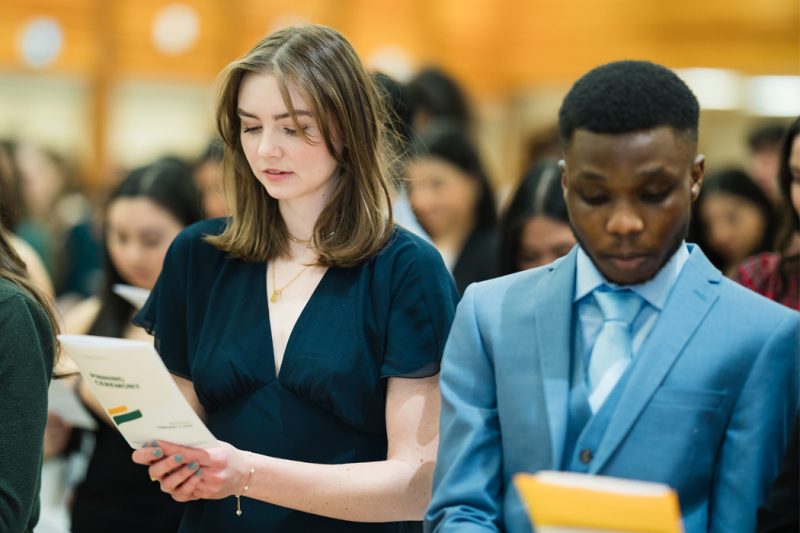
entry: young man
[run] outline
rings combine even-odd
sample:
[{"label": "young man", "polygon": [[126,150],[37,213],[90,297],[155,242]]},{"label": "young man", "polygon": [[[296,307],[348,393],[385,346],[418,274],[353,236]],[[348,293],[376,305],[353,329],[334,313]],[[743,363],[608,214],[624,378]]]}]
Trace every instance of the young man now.
[{"label": "young man", "polygon": [[563,149],[562,182],[571,222],[579,243],[566,257],[543,267],[473,285],[465,293],[450,334],[441,369],[442,412],[440,449],[426,529],[435,532],[532,531],[510,477],[515,473],[554,469],[661,482],[678,490],[686,533],[752,531],[758,506],[778,468],[791,423],[798,406],[798,364],[800,316],[725,279],[696,246],[684,243],[692,202],[701,191],[705,158],[697,154],[698,102],[686,85],[673,72],[652,63],[623,61],[595,68],[575,84],[563,101],[559,121]]}]

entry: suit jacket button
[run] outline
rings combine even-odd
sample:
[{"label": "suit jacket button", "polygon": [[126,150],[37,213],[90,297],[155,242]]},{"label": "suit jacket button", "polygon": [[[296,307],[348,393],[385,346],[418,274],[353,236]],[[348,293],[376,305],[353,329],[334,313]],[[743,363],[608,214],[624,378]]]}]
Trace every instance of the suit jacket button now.
[{"label": "suit jacket button", "polygon": [[579,459],[581,463],[586,464],[590,463],[592,461],[593,457],[593,452],[589,449],[584,449],[580,451],[579,455]]}]

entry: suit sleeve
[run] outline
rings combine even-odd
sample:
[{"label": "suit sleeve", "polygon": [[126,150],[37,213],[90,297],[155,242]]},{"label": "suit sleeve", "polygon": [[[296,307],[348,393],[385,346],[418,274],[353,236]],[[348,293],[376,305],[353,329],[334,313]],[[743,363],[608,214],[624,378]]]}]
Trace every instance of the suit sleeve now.
[{"label": "suit sleeve", "polygon": [[502,530],[502,455],[500,430],[497,413],[494,368],[481,336],[476,306],[476,286],[470,286],[457,309],[455,318],[443,357],[440,379],[442,399],[439,453],[435,472],[432,501],[426,515],[425,532],[452,532],[463,533],[497,531]]},{"label": "suit sleeve", "polygon": [[709,528],[710,532],[753,531],[755,527],[756,510],[763,501],[770,486],[778,471],[780,463],[798,407],[799,379],[798,357],[800,353],[800,315],[794,312],[779,323],[765,343],[752,368],[735,406],[721,447],[712,490]]}]

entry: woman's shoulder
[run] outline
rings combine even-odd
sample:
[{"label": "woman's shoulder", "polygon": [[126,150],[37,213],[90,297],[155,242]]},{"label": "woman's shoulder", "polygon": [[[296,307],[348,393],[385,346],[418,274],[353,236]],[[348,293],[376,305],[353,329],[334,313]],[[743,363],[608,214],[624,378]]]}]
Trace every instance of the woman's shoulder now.
[{"label": "woman's shoulder", "polygon": [[385,246],[378,255],[379,258],[384,259],[407,261],[441,261],[441,255],[435,247],[427,240],[400,226],[395,225]]},{"label": "woman's shoulder", "polygon": [[21,298],[28,298],[27,294],[22,288],[12,281],[2,277],[0,277],[0,305],[8,301],[15,301]]},{"label": "woman's shoulder", "polygon": [[431,243],[415,234],[401,227],[395,227],[387,243],[375,259],[374,264],[375,279],[379,281],[389,279],[392,283],[415,280],[420,284],[426,286],[431,284],[444,287],[452,284],[452,278],[439,252]]},{"label": "woman's shoulder", "polygon": [[175,242],[205,242],[205,236],[215,236],[220,234],[224,231],[228,224],[230,219],[225,217],[221,218],[208,219],[199,221],[186,227],[176,237]]},{"label": "woman's shoulder", "polygon": [[42,324],[49,324],[45,311],[32,295],[16,283],[6,278],[0,276],[0,321],[5,321],[10,319],[14,320],[26,315],[31,316],[38,322]]},{"label": "woman's shoulder", "polygon": [[224,254],[224,252],[207,241],[205,237],[219,235],[224,231],[228,224],[229,218],[216,218],[214,219],[202,220],[186,227],[176,236],[171,246],[170,254],[191,255],[199,254],[205,257],[218,254]]}]

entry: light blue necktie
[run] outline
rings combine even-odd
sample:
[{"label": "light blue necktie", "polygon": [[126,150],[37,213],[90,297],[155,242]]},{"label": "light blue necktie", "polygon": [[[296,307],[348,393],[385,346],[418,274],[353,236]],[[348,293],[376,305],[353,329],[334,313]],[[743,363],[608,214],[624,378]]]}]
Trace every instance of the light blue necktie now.
[{"label": "light blue necktie", "polygon": [[[605,375],[620,361],[629,361],[632,356],[632,323],[639,311],[643,302],[640,296],[630,290],[608,291],[594,290],[594,296],[604,316],[604,321],[591,353],[588,374],[589,393],[593,393],[601,383]],[[602,388],[606,391],[599,403],[603,401],[613,387],[608,384]],[[621,373],[617,372],[617,381]]]}]

